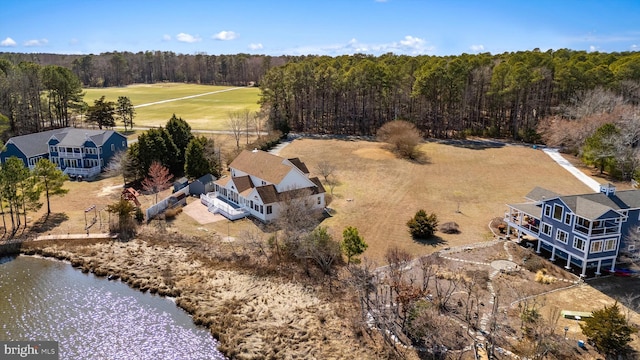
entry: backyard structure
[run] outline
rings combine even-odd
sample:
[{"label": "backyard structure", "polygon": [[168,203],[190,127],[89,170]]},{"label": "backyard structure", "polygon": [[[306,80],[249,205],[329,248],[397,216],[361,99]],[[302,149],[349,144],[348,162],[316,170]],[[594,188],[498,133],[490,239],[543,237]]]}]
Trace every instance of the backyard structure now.
[{"label": "backyard structure", "polygon": [[3,164],[11,156],[19,157],[28,168],[33,169],[38,161],[44,158],[48,159],[66,174],[71,177],[92,178],[98,175],[116,153],[127,149],[127,140],[125,136],[113,130],[96,130],[72,128],[63,128],[25,135],[12,137],[7,142],[5,148],[0,154],[0,159]]},{"label": "backyard structure", "polygon": [[513,228],[520,240],[525,234],[538,240],[536,251],[540,253],[544,249],[551,252],[551,262],[559,258],[566,260],[566,266],[568,270],[572,264],[581,268],[581,276],[585,276],[588,268],[596,268],[595,274],[600,276],[603,265],[613,272],[618,255],[622,252],[636,252],[634,245],[626,242],[626,236],[640,225],[640,190],[617,191],[612,184],[600,185],[600,192],[596,193],[562,196],[551,191],[537,187],[526,196],[529,202],[518,204],[508,204],[509,209],[505,216],[508,235]]},{"label": "backyard structure", "polygon": [[[189,195],[199,196],[205,194],[214,190],[214,183],[216,179],[212,174],[206,174],[188,184],[189,190]],[[175,189],[175,182],[174,184],[174,190],[177,191],[180,189]]]},{"label": "backyard structure", "polygon": [[225,176],[215,181],[215,191],[201,195],[201,201],[212,213],[220,213],[229,219],[234,220],[251,215],[265,223],[277,219],[282,202],[289,198],[296,197],[306,197],[307,204],[313,209],[323,209],[325,205],[325,190],[317,177],[309,178],[309,171],[304,163],[297,158],[287,159],[259,150],[249,151],[245,150],[229,165],[230,171],[230,176]]}]

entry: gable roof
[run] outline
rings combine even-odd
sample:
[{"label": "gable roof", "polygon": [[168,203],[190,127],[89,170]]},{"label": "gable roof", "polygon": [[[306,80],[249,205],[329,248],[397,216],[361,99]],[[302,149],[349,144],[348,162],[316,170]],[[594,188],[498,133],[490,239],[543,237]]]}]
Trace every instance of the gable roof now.
[{"label": "gable roof", "polygon": [[82,146],[86,141],[90,140],[98,146],[102,146],[110,136],[116,132],[112,130],[91,130],[87,129],[65,128],[52,136],[59,141],[59,146]]},{"label": "gable roof", "polygon": [[274,185],[264,185],[266,186],[261,186],[256,188],[256,190],[261,199],[264,204],[269,204],[274,203],[279,201],[279,196],[277,190]]},{"label": "gable roof", "polygon": [[326,191],[319,178],[318,177],[314,177],[309,179],[316,185],[316,188],[315,193],[325,193]]},{"label": "gable roof", "polygon": [[286,159],[289,161],[306,175],[307,175],[310,173],[307,167],[298,157],[294,158]]},{"label": "gable roof", "polygon": [[217,179],[211,174],[206,174],[195,180],[203,184],[207,184],[215,181]]},{"label": "gable roof", "polygon": [[551,191],[538,187],[529,192],[525,197],[529,200],[536,202],[554,199],[558,199],[563,203],[574,213],[579,216],[592,220],[597,219],[609,211],[614,211],[619,212],[624,210],[640,208],[640,190],[634,190],[618,191],[609,195],[602,193],[593,193],[561,196]]},{"label": "gable roof", "polygon": [[250,176],[243,176],[239,177],[236,177],[232,178],[232,180],[236,187],[238,193],[242,193],[245,191],[254,187],[253,183],[251,180]]},{"label": "gable roof", "polygon": [[283,164],[286,160],[277,156],[263,151],[257,150],[249,151],[244,149],[232,162],[229,167],[257,177],[270,183],[279,184],[293,168],[293,167]]},{"label": "gable roof", "polygon": [[63,129],[55,129],[46,131],[13,137],[8,140],[7,143],[13,143],[27,158],[47,153],[48,155],[48,141],[54,134],[58,133]]},{"label": "gable roof", "polygon": [[534,189],[530,191],[526,196],[525,194],[525,198],[534,201],[541,201],[547,199],[555,198],[560,196],[560,195],[550,190],[540,187],[535,187]]}]

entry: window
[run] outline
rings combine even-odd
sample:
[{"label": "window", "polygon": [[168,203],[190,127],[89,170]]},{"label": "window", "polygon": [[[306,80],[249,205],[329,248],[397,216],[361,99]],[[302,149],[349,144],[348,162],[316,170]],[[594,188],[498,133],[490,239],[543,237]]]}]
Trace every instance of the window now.
[{"label": "window", "polygon": [[49,148],[50,152],[55,152],[55,149],[54,151],[55,147],[54,146],[50,146]]},{"label": "window", "polygon": [[125,141],[122,141],[122,145],[121,145],[124,149],[125,145]]},{"label": "window", "polygon": [[634,251],[635,251],[635,245],[628,245],[628,250],[629,252]]},{"label": "window", "polygon": [[545,205],[544,215],[547,217],[550,217],[551,212],[551,208],[550,205]]},{"label": "window", "polygon": [[590,252],[593,253],[595,253],[602,252],[603,246],[603,241],[601,240],[597,240],[599,241],[593,241],[591,244]]},{"label": "window", "polygon": [[101,146],[99,152],[101,154],[103,153],[103,149]]},{"label": "window", "polygon": [[602,251],[613,251],[616,249],[617,245],[617,239],[608,239],[604,241],[604,250]]},{"label": "window", "polygon": [[267,205],[266,208],[266,214],[272,214],[272,207],[271,205]]},{"label": "window", "polygon": [[263,205],[260,205],[259,208],[260,213],[263,214],[264,212],[264,210]]},{"label": "window", "polygon": [[565,244],[567,244],[569,235],[568,234],[567,232],[560,229],[557,229],[556,234],[556,240]]},{"label": "window", "polygon": [[542,227],[541,229],[543,234],[548,235],[546,236],[551,237],[552,231],[552,227],[551,225],[546,223],[542,223]]},{"label": "window", "polygon": [[115,144],[111,144],[111,151],[115,151]]},{"label": "window", "polygon": [[573,247],[579,250],[584,251],[586,242],[585,240],[576,236],[574,236]]},{"label": "window", "polygon": [[572,224],[571,223],[572,217],[571,213],[567,212],[568,213],[565,213],[564,219],[564,223],[568,225]]},{"label": "window", "polygon": [[553,217],[555,220],[562,221],[562,218],[563,210],[562,206],[555,204],[554,206],[553,213]]},{"label": "window", "polygon": [[317,199],[317,204],[320,205],[321,203],[321,199],[320,195]]}]

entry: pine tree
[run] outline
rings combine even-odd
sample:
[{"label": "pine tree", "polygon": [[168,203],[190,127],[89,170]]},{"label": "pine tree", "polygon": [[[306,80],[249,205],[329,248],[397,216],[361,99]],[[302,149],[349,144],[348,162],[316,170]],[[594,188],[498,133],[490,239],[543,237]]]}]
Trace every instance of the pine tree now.
[{"label": "pine tree", "polygon": [[583,333],[594,345],[597,350],[608,357],[615,358],[626,350],[627,344],[632,341],[631,335],[639,330],[629,324],[616,302],[615,304],[609,307],[605,306],[600,310],[593,311],[591,318],[585,318],[584,324],[580,324]]}]

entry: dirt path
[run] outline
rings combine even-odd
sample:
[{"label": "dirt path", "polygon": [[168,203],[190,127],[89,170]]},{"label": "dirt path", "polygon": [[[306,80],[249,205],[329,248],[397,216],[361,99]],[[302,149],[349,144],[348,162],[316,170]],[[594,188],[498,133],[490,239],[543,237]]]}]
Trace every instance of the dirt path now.
[{"label": "dirt path", "polygon": [[158,101],[134,106],[134,108],[139,108],[153,105],[171,102],[188,99],[204,96],[219,93],[235,90],[243,88],[244,87],[235,87],[233,88],[232,88],[221,90],[204,93],[177,98]]}]

